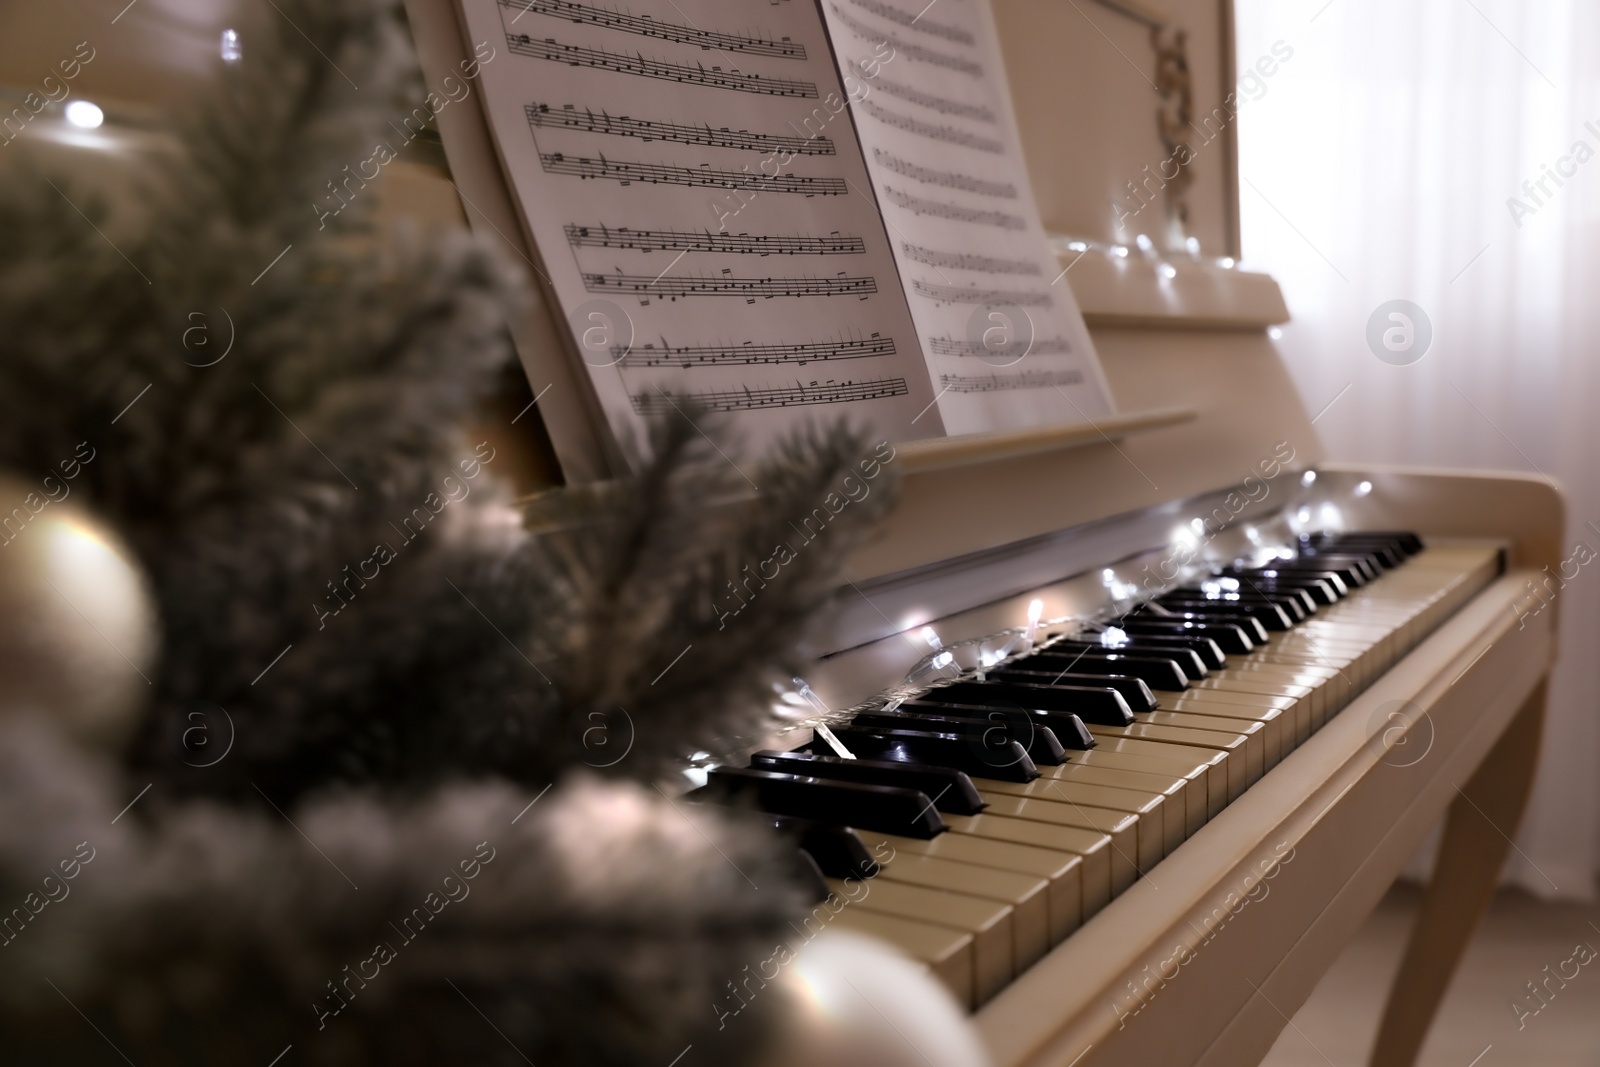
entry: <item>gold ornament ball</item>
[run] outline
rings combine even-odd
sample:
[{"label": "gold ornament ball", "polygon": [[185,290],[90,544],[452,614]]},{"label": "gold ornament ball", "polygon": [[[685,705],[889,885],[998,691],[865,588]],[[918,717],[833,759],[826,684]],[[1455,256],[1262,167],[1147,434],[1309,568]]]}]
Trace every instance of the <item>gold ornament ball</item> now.
[{"label": "gold ornament ball", "polygon": [[0,712],[36,712],[54,719],[71,737],[90,747],[116,749],[130,740],[150,695],[159,645],[158,617],[147,580],[131,552],[106,525],[72,500],[72,484],[55,476],[35,485],[0,474]]},{"label": "gold ornament ball", "polygon": [[790,1007],[764,1067],[989,1067],[991,1062],[965,1010],[925,967],[880,940],[840,929],[826,929],[800,950],[778,981]]}]

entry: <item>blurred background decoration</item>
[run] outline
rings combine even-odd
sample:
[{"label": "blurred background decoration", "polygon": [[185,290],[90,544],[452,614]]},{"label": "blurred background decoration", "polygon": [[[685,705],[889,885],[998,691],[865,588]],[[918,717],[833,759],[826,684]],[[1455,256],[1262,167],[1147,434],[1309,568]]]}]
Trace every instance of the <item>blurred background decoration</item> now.
[{"label": "blurred background decoration", "polygon": [[[90,1062],[114,1049],[140,1066],[288,1061],[328,1064],[668,1063],[694,1045],[702,1062],[743,1063],[787,1017],[881,1032],[883,1022],[818,1015],[805,990],[840,993],[842,973],[821,960],[725,1029],[712,1006],[748,964],[768,958],[811,906],[794,851],[730,813],[685,809],[654,784],[701,756],[757,742],[790,725],[774,695],[803,662],[805,634],[840,583],[842,560],[892,498],[850,509],[727,626],[713,599],[847,472],[870,443],[847,428],[816,429],[741,471],[713,421],[692,411],[657,425],[632,478],[580,497],[556,486],[505,331],[526,282],[500,251],[469,238],[424,137],[334,216],[318,209],[348,165],[369,157],[390,116],[409,113],[422,92],[400,6],[378,0],[286,0],[260,7],[145,0],[136,4],[0,5],[0,69],[12,122],[0,147],[0,345],[0,605],[6,612],[0,684],[0,896],[5,908],[0,1041],[19,1062]],[[543,485],[530,535],[517,498]]]}]

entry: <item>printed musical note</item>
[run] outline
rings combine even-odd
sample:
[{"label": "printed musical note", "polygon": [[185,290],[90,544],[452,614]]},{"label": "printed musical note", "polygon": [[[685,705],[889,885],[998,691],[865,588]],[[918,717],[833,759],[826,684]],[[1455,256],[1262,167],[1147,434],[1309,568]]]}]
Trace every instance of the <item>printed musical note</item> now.
[{"label": "printed musical note", "polygon": [[815,361],[840,360],[894,355],[897,351],[894,341],[874,333],[868,338],[835,342],[792,344],[746,344],[734,346],[698,345],[657,347],[649,345],[612,349],[612,353],[622,365],[630,367],[678,367],[682,369],[727,365],[786,364],[803,365]]},{"label": "printed musical note", "polygon": [[896,54],[931,65],[979,78],[983,76],[983,67],[972,61],[910,43],[899,37],[873,28],[855,19],[835,4],[829,4],[840,22],[873,45],[886,43],[894,49]]},{"label": "printed musical note", "polygon": [[513,53],[529,57],[554,61],[572,66],[587,67],[640,76],[756,94],[815,99],[819,96],[815,83],[788,79],[763,78],[760,74],[747,74],[737,71],[725,71],[718,67],[691,66],[587,47],[562,44],[552,39],[536,40],[525,34],[507,36],[508,46]]},{"label": "printed musical note", "polygon": [[[929,338],[929,350],[935,354],[962,357],[994,358],[995,352],[980,341],[959,341],[947,336]],[[1035,339],[1028,349],[1028,355],[1069,355],[1073,350],[1069,341],[1060,337],[1049,339]]]},{"label": "printed musical note", "polygon": [[960,28],[921,18],[928,11],[926,6],[921,13],[902,10],[880,0],[849,0],[853,5],[893,22],[935,36],[969,46],[975,44],[975,38],[971,33]]},{"label": "printed musical note", "polygon": [[920,296],[950,304],[1011,305],[1022,307],[1047,307],[1052,305],[1053,301],[1049,291],[1006,290],[931,284],[918,279],[912,279],[912,291]]},{"label": "printed musical note", "polygon": [[955,127],[923,122],[884,108],[867,98],[862,98],[855,105],[872,117],[890,126],[924,137],[996,154],[1004,153],[1004,145],[1000,141],[979,136]]},{"label": "printed musical note", "polygon": [[762,172],[713,170],[708,168],[609,160],[605,158],[572,157],[559,153],[541,153],[539,157],[544,170],[550,173],[576,176],[585,179],[611,179],[627,184],[633,182],[730,189],[748,189],[813,196],[844,196],[848,191],[848,184],[841,178],[822,178],[780,173],[770,177]]},{"label": "printed musical note", "polygon": [[638,138],[644,141],[658,141],[767,152],[786,151],[794,155],[835,155],[835,144],[828,138],[765,134],[746,131],[652,121],[577,109],[571,104],[555,109],[546,104],[529,104],[524,107],[531,128],[562,128],[615,136]]},{"label": "printed musical note", "polygon": [[907,258],[932,266],[999,274],[1039,275],[1043,272],[1037,263],[1030,261],[933,250],[902,241],[900,248]]},{"label": "printed musical note", "polygon": [[568,224],[563,228],[572,247],[600,247],[643,251],[687,251],[732,254],[771,255],[806,255],[863,254],[866,246],[860,237],[833,235],[818,237],[735,234],[665,230],[636,230],[625,227],[590,226]]},{"label": "printed musical note", "polygon": [[939,382],[944,388],[956,393],[974,393],[1032,389],[1041,389],[1080,385],[1085,381],[1083,372],[1075,370],[1062,371],[1027,371],[1012,375],[969,375],[939,374]]},{"label": "printed musical note", "polygon": [[764,298],[851,295],[865,296],[878,292],[875,278],[839,276],[828,278],[798,277],[770,277],[766,278],[682,276],[667,275],[653,278],[639,275],[585,273],[583,277],[585,289],[598,293],[629,293],[659,296],[675,300],[680,297],[705,296],[760,297]]},{"label": "printed musical note", "polygon": [[1017,187],[1011,183],[987,181],[955,172],[924,167],[899,158],[879,148],[873,148],[874,158],[887,169],[921,182],[997,198],[1017,199]]},{"label": "printed musical note", "polygon": [[968,118],[989,124],[997,123],[997,116],[991,108],[981,105],[963,103],[910,87],[881,76],[873,82],[873,88],[888,94],[948,115]]},{"label": "printed musical note", "polygon": [[897,377],[859,382],[853,380],[800,383],[790,387],[744,387],[739,389],[692,392],[674,395],[659,393],[634,393],[631,398],[635,412],[642,414],[662,414],[679,410],[684,403],[715,411],[737,411],[853,402],[908,395],[906,379]]},{"label": "printed musical note", "polygon": [[916,197],[886,186],[884,192],[887,199],[915,214],[928,215],[1005,229],[1025,230],[1028,224],[1022,217],[1001,212],[972,209],[953,204]]},{"label": "printed musical note", "polygon": [[697,45],[705,50],[725,51],[782,58],[806,59],[805,47],[786,38],[776,40],[712,31],[624,13],[609,8],[557,0],[499,0],[502,7],[520,12],[511,20],[513,24],[529,13],[548,15],[572,23],[593,25],[678,43]]}]

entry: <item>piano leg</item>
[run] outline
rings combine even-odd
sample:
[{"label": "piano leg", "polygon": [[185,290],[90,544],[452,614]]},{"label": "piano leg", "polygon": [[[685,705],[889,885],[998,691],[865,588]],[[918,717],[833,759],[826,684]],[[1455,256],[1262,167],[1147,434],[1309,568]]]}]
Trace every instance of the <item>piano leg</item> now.
[{"label": "piano leg", "polygon": [[1546,684],[1540,681],[1490,755],[1450,807],[1433,876],[1425,894],[1404,957],[1392,987],[1370,1061],[1370,1067],[1412,1067],[1457,966],[1491,900],[1531,790],[1542,731]]}]

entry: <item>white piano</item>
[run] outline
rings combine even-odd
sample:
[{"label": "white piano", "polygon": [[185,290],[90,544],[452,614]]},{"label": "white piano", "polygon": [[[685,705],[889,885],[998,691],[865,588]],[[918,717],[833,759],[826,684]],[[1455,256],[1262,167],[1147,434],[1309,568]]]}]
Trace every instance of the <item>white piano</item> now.
[{"label": "white piano", "polygon": [[[1412,1064],[1456,964],[1492,895],[1533,778],[1554,632],[1551,612],[1523,619],[1516,609],[1541,568],[1559,561],[1564,502],[1544,479],[1401,469],[1359,469],[1328,462],[1268,332],[1289,315],[1271,277],[1240,270],[1235,132],[1227,96],[1239,83],[1227,0],[1163,0],[1162,9],[1129,0],[995,0],[1035,191],[1122,412],[1141,413],[1077,434],[1037,433],[902,446],[905,495],[884,536],[852,562],[857,595],[839,624],[836,648],[807,681],[831,708],[867,705],[890,687],[981,669],[1025,637],[1030,615],[1111,623],[1160,588],[1198,584],[1228,596],[1227,580],[1202,581],[1238,559],[1259,561],[1317,531],[1415,530],[1427,548],[1311,618],[1304,656],[1274,656],[1290,629],[1210,674],[1201,693],[1157,692],[1163,726],[1090,727],[1100,744],[1022,786],[974,779],[994,805],[933,841],[902,844],[879,877],[898,888],[842,910],[840,920],[894,936],[928,957],[944,946],[911,925],[962,931],[970,957],[948,968],[999,1066],[1258,1063],[1429,832],[1446,821],[1438,862],[1381,1026],[1373,1067]],[[1110,851],[1111,887],[1088,884],[1091,863],[1056,865],[997,847],[987,861],[1005,872],[988,882],[937,857],[984,868],[981,819],[1049,819],[1052,805],[1078,826],[1132,843]],[[1210,759],[1205,786],[1166,787],[1128,774],[1159,745]],[[1011,973],[979,952],[992,914],[970,906],[940,915],[938,893],[996,901],[1012,909]],[[1258,765],[1238,709],[1260,710],[1273,687],[1307,722],[1279,725]],[[1190,120],[1192,172],[1176,182],[1147,180],[1172,153],[1172,116]],[[1049,912],[1045,947],[1020,935],[1036,882],[1061,914]],[[1148,796],[1161,790],[1161,832],[1119,829],[1118,814],[1150,822]],[[941,671],[921,631],[927,625],[954,661]],[[1247,91],[1284,58],[1259,59]],[[1127,754],[1094,768],[1095,756],[1120,744]],[[1083,626],[1041,624],[1036,640]],[[1212,738],[1181,732],[1185,715]]]},{"label": "white piano", "polygon": [[[847,750],[903,758],[887,717],[985,749],[993,723],[1033,771],[1003,761],[968,775],[981,811],[935,796],[936,837],[856,826],[861,843],[889,856],[862,898],[818,919],[879,935],[920,959],[965,1002],[998,1066],[1200,1064],[1224,1067],[1259,1061],[1429,832],[1446,820],[1437,866],[1382,1026],[1373,1065],[1412,1064],[1454,968],[1493,892],[1534,775],[1555,613],[1518,614],[1539,568],[1559,562],[1563,499],[1545,480],[1403,469],[1356,469],[1328,461],[1268,332],[1289,315],[1272,277],[1240,268],[1234,109],[1294,58],[1288,47],[1235,68],[1228,0],[994,0],[1036,198],[1088,323],[1121,414],[1084,426],[941,439],[898,446],[904,496],[881,535],[850,561],[851,582],[827,649],[805,678],[816,700],[856,722],[837,731]],[[1106,689],[1118,660],[1158,660],[1162,640],[1191,668],[1180,684],[1129,686],[1131,722],[1072,725],[1026,699],[1052,683]],[[453,110],[440,119],[456,181],[501,236],[518,230],[480,129],[451,128]],[[455,32],[411,5],[424,61]],[[560,344],[555,317],[536,310],[520,331],[529,346]],[[581,410],[547,411],[553,434],[582,439]],[[827,758],[831,749],[805,731],[784,742]],[[567,470],[578,481],[604,476],[599,459]]]}]

